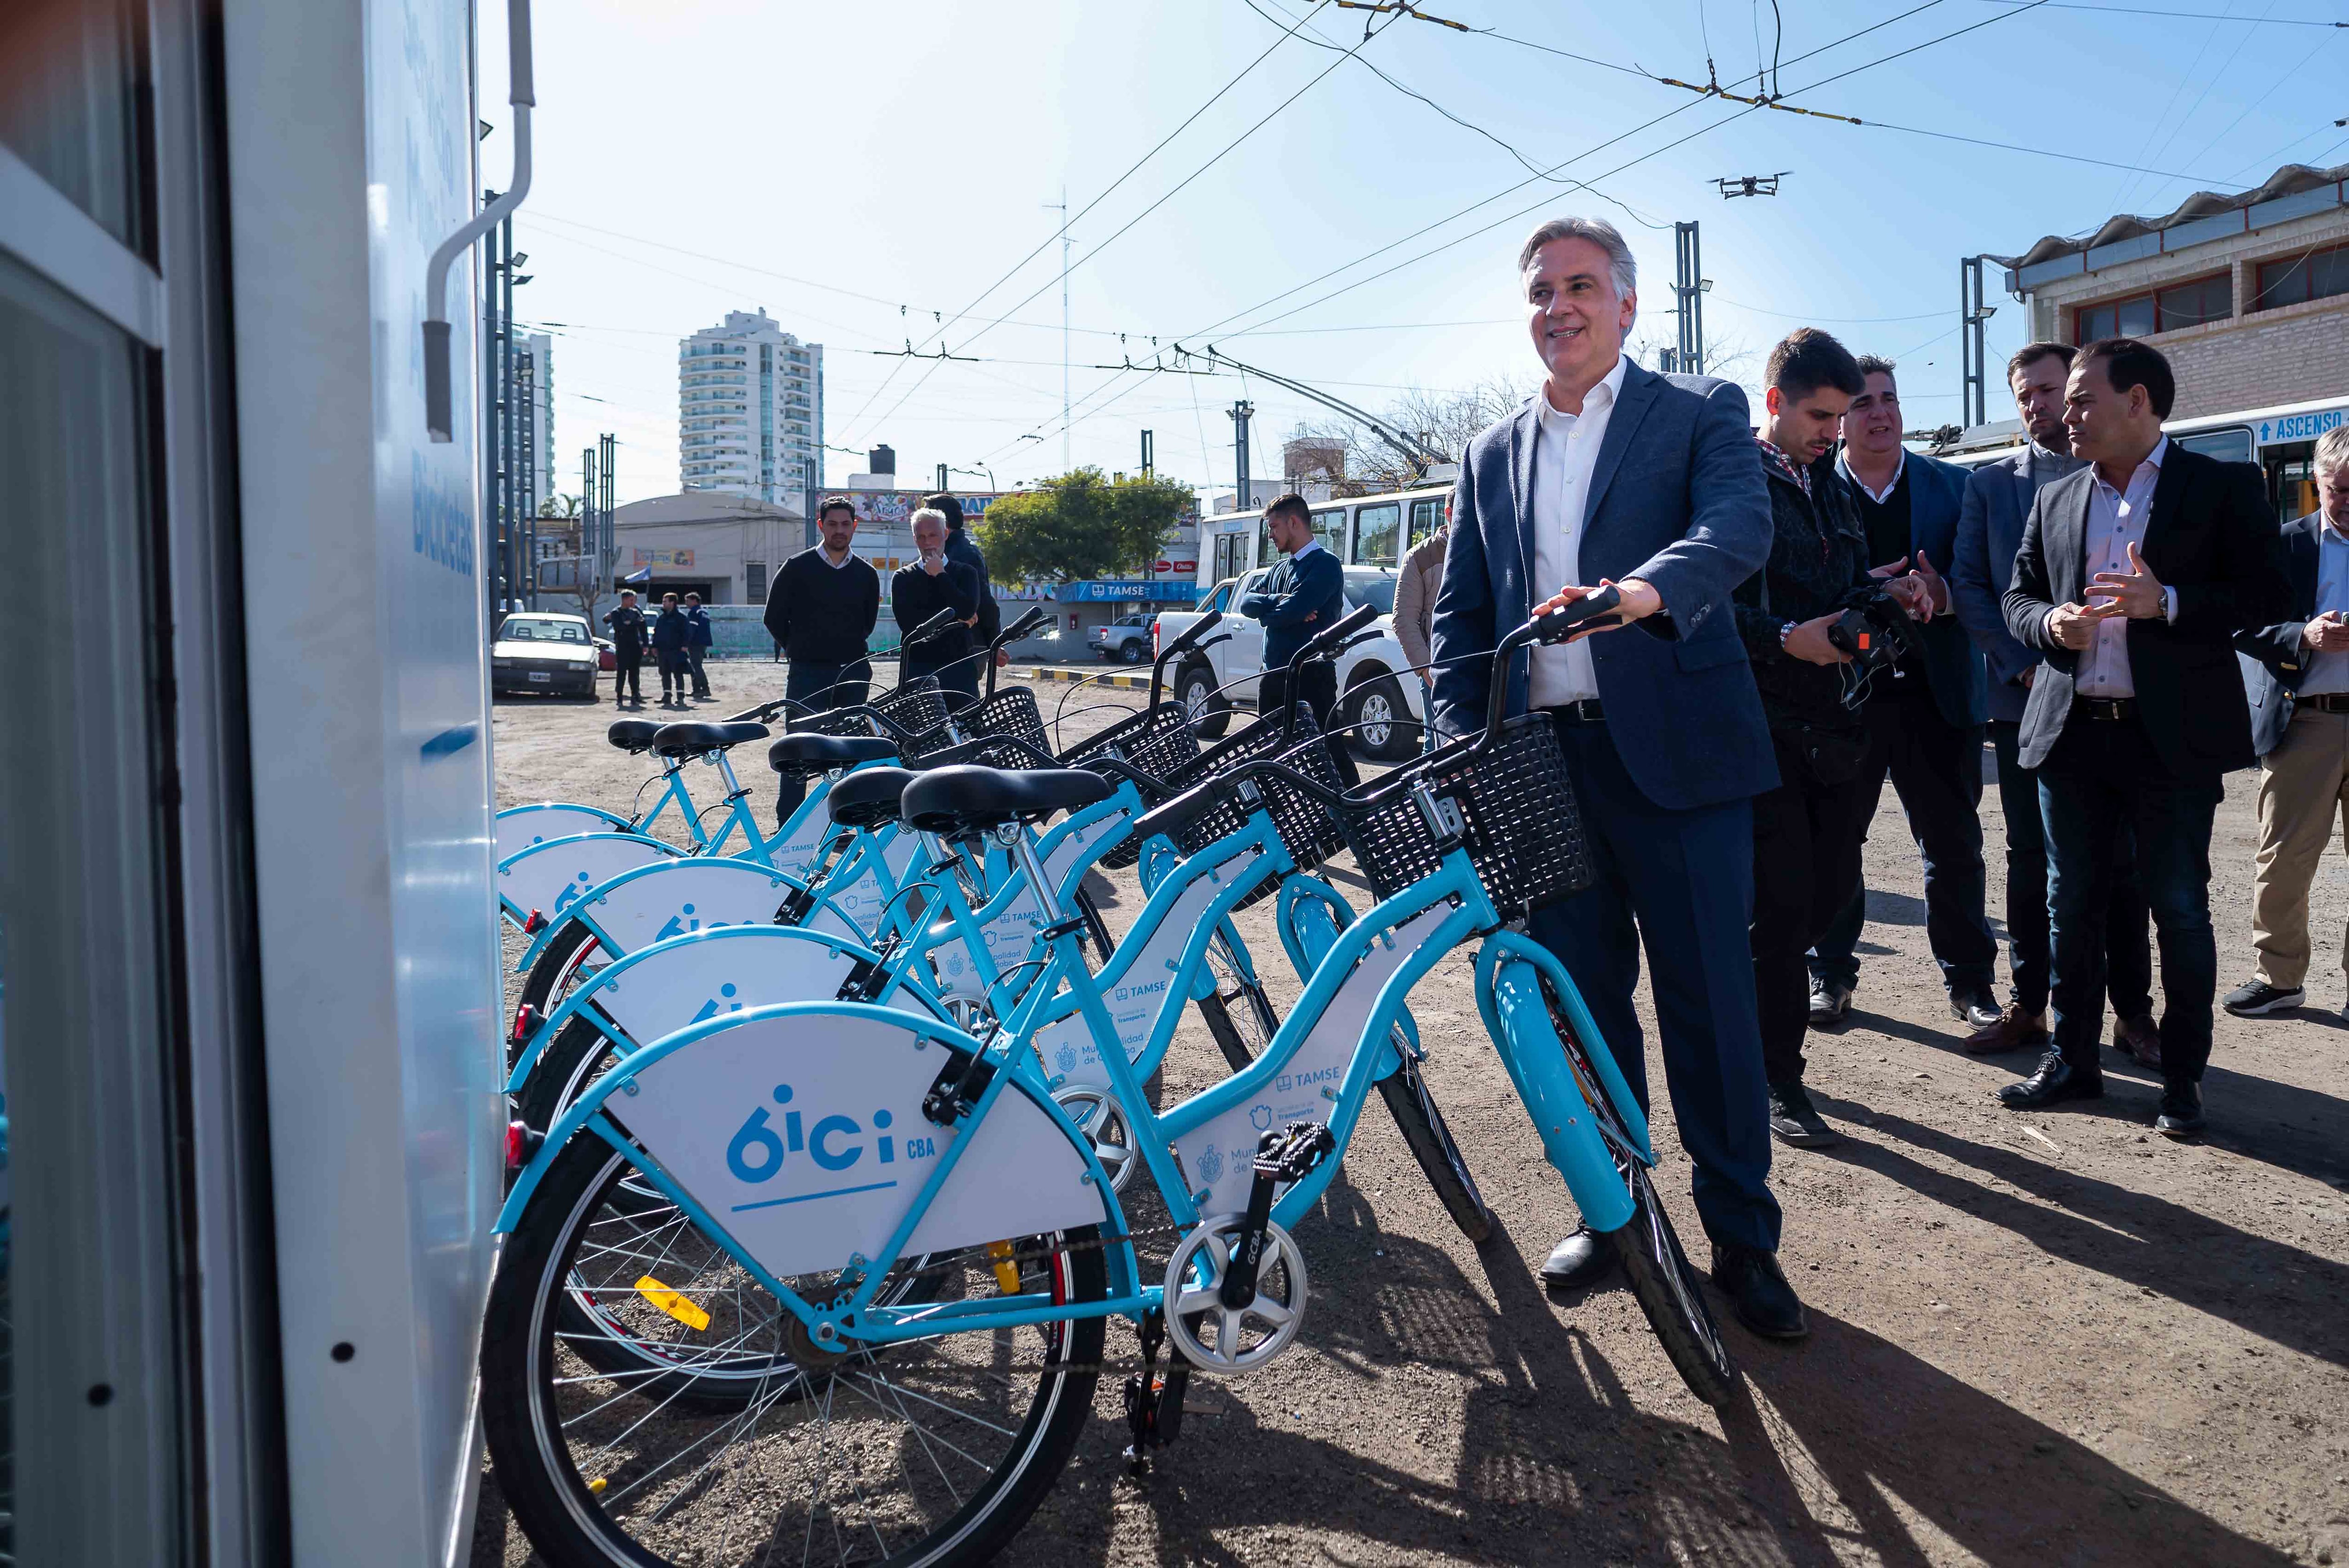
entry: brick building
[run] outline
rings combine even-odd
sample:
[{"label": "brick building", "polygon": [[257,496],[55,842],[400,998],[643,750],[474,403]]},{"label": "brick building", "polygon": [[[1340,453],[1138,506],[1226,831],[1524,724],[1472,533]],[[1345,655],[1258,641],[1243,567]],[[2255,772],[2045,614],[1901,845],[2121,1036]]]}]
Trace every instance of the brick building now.
[{"label": "brick building", "polygon": [[2289,164],[2256,189],[2229,195],[2199,191],[2165,217],[2116,215],[2083,238],[2044,237],[2019,256],[1987,258],[2004,266],[2007,291],[2026,304],[2031,338],[2081,344],[2114,335],[2143,338],[2164,351],[2178,375],[2178,391],[2172,423],[2291,407],[2292,418],[2246,422],[2243,457],[2267,467],[2281,511],[2297,516],[2308,487],[2307,459],[2315,435],[2349,417],[2349,164],[2323,170]]}]

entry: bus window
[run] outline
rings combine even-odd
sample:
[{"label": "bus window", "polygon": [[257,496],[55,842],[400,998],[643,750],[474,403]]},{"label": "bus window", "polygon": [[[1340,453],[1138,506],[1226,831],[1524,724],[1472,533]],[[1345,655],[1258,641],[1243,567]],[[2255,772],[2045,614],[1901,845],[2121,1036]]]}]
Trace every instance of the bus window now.
[{"label": "bus window", "polygon": [[1408,543],[1405,549],[1414,549],[1431,536],[1442,525],[1444,502],[1441,498],[1427,498],[1412,502]]},{"label": "bus window", "polygon": [[2200,431],[2175,438],[2177,445],[2185,449],[2223,461],[2233,462],[2249,462],[2253,460],[2252,431],[2244,425]]},{"label": "bus window", "polygon": [[1397,563],[1401,513],[1400,502],[1360,506],[1356,513],[1356,534],[1352,563],[1392,567]]},{"label": "bus window", "polygon": [[1346,509],[1340,508],[1312,514],[1312,527],[1315,539],[1342,562],[1345,559]]}]

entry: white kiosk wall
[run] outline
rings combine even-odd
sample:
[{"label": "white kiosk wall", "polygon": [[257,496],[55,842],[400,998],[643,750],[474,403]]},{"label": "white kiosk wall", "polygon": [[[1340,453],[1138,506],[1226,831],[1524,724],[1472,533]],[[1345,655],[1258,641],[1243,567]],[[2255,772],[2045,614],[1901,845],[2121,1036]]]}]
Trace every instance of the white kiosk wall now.
[{"label": "white kiosk wall", "polygon": [[472,1382],[500,1181],[499,975],[491,882],[491,781],[471,378],[474,353],[468,270],[452,276],[457,443],[427,442],[420,346],[423,273],[433,247],[470,215],[476,185],[470,7],[460,0],[240,0],[224,6],[237,392],[258,891],[292,1532],[297,1563],[413,1565],[462,1558],[479,1461]]}]

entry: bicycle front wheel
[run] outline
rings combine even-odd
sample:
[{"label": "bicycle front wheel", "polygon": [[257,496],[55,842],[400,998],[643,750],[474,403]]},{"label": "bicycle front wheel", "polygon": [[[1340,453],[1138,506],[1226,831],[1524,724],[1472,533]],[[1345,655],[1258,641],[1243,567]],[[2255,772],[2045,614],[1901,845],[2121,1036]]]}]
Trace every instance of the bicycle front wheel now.
[{"label": "bicycle front wheel", "polygon": [[[688,1293],[647,1284],[611,1308],[675,1346],[667,1367],[615,1373],[579,1355],[563,1306],[615,1229],[641,1233],[634,1167],[597,1137],[580,1137],[554,1162],[510,1239],[491,1294],[482,1349],[482,1414],[497,1479],[518,1522],[545,1561],[569,1565],[781,1561],[940,1565],[985,1563],[1001,1551],[1050,1489],[1089,1415],[1104,1338],[1103,1319],[1069,1320],[823,1355],[804,1345],[781,1305],[740,1271],[704,1270]],[[1071,1305],[1102,1298],[1107,1276],[1093,1228],[1017,1243],[1021,1286]],[[998,1295],[1000,1261],[982,1250],[935,1265],[943,1299]],[[739,1385],[730,1399],[708,1397],[719,1377]]]},{"label": "bicycle front wheel", "polygon": [[1402,1066],[1377,1084],[1412,1152],[1454,1223],[1471,1243],[1482,1243],[1491,1236],[1495,1222],[1461,1152],[1431,1095],[1421,1063],[1398,1045]]},{"label": "bicycle front wheel", "polygon": [[1264,988],[1241,964],[1228,936],[1221,929],[1207,942],[1206,964],[1215,984],[1214,993],[1196,1001],[1196,1006],[1221,1054],[1235,1072],[1244,1069],[1268,1047],[1278,1026],[1278,1016]]}]

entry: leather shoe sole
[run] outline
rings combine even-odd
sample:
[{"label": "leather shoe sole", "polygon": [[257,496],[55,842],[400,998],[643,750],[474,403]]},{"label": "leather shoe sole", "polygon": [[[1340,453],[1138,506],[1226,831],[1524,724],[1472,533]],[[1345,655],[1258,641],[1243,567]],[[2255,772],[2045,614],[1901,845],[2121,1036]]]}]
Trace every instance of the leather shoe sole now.
[{"label": "leather shoe sole", "polygon": [[1577,1288],[1591,1284],[1608,1276],[1618,1262],[1614,1248],[1606,1238],[1586,1229],[1578,1229],[1560,1242],[1538,1271],[1543,1283],[1556,1288]]},{"label": "leather shoe sole", "polygon": [[2028,1080],[2004,1086],[1996,1092],[1998,1099],[2010,1109],[2029,1110],[2073,1100],[2100,1099],[2105,1091],[2101,1075],[2085,1078],[2076,1076],[2055,1088],[2033,1088]]}]

